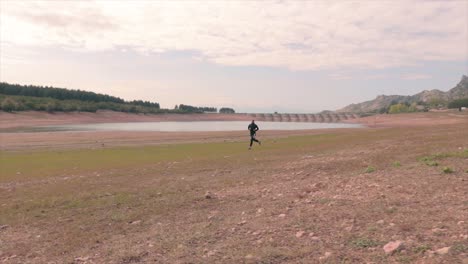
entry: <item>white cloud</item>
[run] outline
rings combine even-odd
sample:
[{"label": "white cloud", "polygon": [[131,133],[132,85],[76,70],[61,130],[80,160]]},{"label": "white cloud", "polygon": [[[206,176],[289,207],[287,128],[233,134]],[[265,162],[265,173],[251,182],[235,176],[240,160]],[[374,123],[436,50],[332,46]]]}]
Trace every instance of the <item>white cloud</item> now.
[{"label": "white cloud", "polygon": [[427,74],[412,73],[408,73],[401,76],[401,79],[408,80],[413,80],[428,79],[432,78],[432,76]]},{"label": "white cloud", "polygon": [[467,59],[467,1],[428,2],[424,1],[338,1],[282,2],[184,1],[170,2],[148,1],[45,1],[41,2],[21,1],[1,1],[1,42],[22,46],[58,46],[84,52],[113,49],[120,47],[131,48],[144,52],[158,52],[184,50],[196,51],[207,60],[224,65],[285,67],[294,70],[333,69],[371,69],[415,65],[430,61],[458,61]]}]

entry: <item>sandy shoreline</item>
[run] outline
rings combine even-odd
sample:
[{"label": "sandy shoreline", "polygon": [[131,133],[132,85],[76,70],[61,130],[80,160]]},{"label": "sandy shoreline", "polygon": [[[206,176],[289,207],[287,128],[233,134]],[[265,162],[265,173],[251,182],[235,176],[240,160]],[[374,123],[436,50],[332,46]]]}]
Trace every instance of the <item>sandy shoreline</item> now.
[{"label": "sandy shoreline", "polygon": [[[93,148],[100,148],[155,145],[164,144],[199,142],[219,142],[248,141],[248,134],[242,131],[208,132],[139,132],[117,131],[90,131],[86,132],[43,132],[23,133],[19,132],[9,133],[0,133],[0,151],[22,151],[46,149]],[[46,125],[121,122],[147,122],[170,121],[244,121],[248,122],[251,118],[247,115],[228,115],[206,114],[180,115],[169,114],[157,115],[138,115],[112,112],[86,113],[67,113],[53,114],[37,112],[26,112],[13,114],[0,112],[0,129],[5,129]],[[468,113],[448,112],[450,113],[423,113],[392,115],[381,115],[352,120],[347,122],[363,124],[366,128],[360,129],[411,128],[421,127],[428,128],[449,125],[468,124]],[[300,135],[306,135],[332,133],[342,133],[351,132],[357,129],[328,129],[281,131],[260,131],[259,138],[268,139]]]},{"label": "sandy shoreline", "polygon": [[0,111],[0,129],[9,129],[27,127],[32,127],[50,125],[81,124],[90,123],[109,123],[132,122],[152,122],[175,121],[247,121],[251,119],[247,114],[146,114],[134,114],[109,111],[99,111],[96,113],[77,112],[63,113],[53,113],[30,111],[14,113],[8,113]]}]

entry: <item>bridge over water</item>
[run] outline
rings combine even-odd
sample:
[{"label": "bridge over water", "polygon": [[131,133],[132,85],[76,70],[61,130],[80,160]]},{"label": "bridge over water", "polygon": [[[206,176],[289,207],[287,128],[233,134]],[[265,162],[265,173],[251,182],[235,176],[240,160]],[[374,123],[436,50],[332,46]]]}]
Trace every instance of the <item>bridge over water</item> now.
[{"label": "bridge over water", "polygon": [[332,113],[310,114],[276,114],[260,113],[255,114],[248,114],[251,118],[259,121],[280,122],[305,122],[328,123],[336,123],[354,119],[361,117],[357,114],[351,113]]}]

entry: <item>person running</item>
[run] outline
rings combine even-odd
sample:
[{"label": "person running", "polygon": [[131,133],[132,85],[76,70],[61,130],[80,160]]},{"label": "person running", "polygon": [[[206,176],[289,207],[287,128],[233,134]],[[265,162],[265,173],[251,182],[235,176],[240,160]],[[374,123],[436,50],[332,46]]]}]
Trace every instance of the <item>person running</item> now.
[{"label": "person running", "polygon": [[254,141],[260,144],[261,146],[261,142],[255,138],[256,134],[256,133],[259,129],[260,128],[256,125],[254,120],[253,119],[251,124],[249,124],[248,129],[250,132],[250,136],[251,138],[250,143],[249,150],[251,150],[252,145]]}]

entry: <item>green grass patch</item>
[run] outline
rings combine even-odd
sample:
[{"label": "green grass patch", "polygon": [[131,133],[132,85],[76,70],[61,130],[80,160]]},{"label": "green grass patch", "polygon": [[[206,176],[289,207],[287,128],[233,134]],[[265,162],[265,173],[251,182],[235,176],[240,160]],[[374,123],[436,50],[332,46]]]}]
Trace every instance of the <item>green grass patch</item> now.
[{"label": "green grass patch", "polygon": [[400,162],[398,161],[396,161],[392,163],[392,166],[396,168],[398,168],[402,166]]},{"label": "green grass patch", "polygon": [[180,161],[187,160],[191,161],[210,160],[216,161],[222,159],[226,156],[244,159],[251,159],[253,155],[261,153],[277,154],[281,152],[302,150],[306,148],[320,144],[334,143],[336,135],[331,134],[300,136],[276,139],[274,143],[265,139],[263,146],[258,146],[251,152],[247,152],[248,142],[224,142],[177,144],[142,147],[125,147],[105,149],[95,149],[33,152],[29,153],[18,153],[0,152],[0,182],[11,181],[18,181],[44,177],[68,175],[90,171],[113,169],[121,169],[167,161]]},{"label": "green grass patch", "polygon": [[468,158],[468,149],[465,149],[465,150],[457,152],[440,153],[428,156],[420,157],[419,161],[429,166],[437,166],[440,164],[436,161],[448,158]]},{"label": "green grass patch", "polygon": [[452,168],[448,167],[444,167],[442,170],[443,173],[448,174],[455,172],[454,171]]},{"label": "green grass patch", "polygon": [[370,248],[379,246],[381,243],[377,241],[367,238],[363,237],[365,238],[357,238],[351,241],[351,245],[352,245],[357,248]]},{"label": "green grass patch", "polygon": [[440,164],[436,161],[435,161],[433,156],[425,156],[427,157],[423,157],[419,159],[419,161],[427,165],[428,166],[437,166]]},{"label": "green grass patch", "polygon": [[452,246],[450,251],[456,254],[467,253],[468,253],[468,243],[458,242]]},{"label": "green grass patch", "polygon": [[372,166],[368,166],[365,170],[364,172],[367,173],[372,173],[376,171],[376,168]]},{"label": "green grass patch", "polygon": [[426,245],[420,245],[416,247],[413,250],[414,253],[419,254],[425,253],[426,251],[431,250],[431,247],[430,247]]}]

